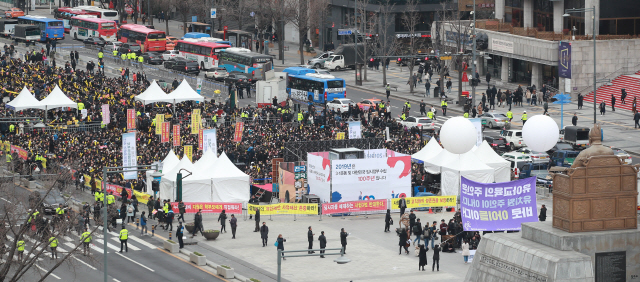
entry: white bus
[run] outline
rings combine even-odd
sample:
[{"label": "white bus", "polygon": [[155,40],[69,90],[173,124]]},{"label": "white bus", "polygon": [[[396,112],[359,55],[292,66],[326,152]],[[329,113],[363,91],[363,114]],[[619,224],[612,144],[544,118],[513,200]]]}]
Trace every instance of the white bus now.
[{"label": "white bus", "polygon": [[101,14],[97,16],[100,17],[98,18],[115,21],[117,24],[119,20],[119,14],[116,10],[112,10],[104,9],[98,7],[92,6],[79,6],[75,8],[77,8],[90,12],[97,12]]}]

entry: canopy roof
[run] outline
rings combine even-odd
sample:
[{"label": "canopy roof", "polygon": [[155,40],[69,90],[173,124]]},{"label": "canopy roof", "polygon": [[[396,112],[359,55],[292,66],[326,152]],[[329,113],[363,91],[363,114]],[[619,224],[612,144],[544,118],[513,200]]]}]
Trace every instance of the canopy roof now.
[{"label": "canopy roof", "polygon": [[52,92],[45,98],[41,101],[41,104],[45,105],[46,109],[49,109],[61,107],[66,107],[77,108],[77,103],[72,100],[66,96],[58,86],[57,83]]},{"label": "canopy roof", "polygon": [[187,101],[197,101],[202,102],[204,101],[204,97],[197,93],[186,81],[186,79],[183,79],[179,86],[173,91],[167,95],[168,100],[164,100],[167,102],[177,103]]},{"label": "canopy roof", "polygon": [[6,107],[18,111],[26,109],[45,109],[46,107],[32,95],[30,91],[25,87],[24,87],[17,97],[8,103],[7,103]]},{"label": "canopy roof", "polygon": [[423,162],[439,154],[443,149],[438,143],[438,141],[434,138],[433,138],[419,151],[412,155],[412,158],[415,159],[420,160],[418,161]]},{"label": "canopy roof", "polygon": [[173,151],[171,149],[165,158],[162,162],[162,170],[166,172],[167,172],[173,169],[180,161]]},{"label": "canopy roof", "polygon": [[497,182],[506,182],[510,181],[511,165],[509,161],[499,156],[490,146],[486,140],[474,151],[476,156],[480,159],[486,164],[494,169],[494,180]]},{"label": "canopy roof", "polygon": [[459,155],[450,152],[444,149],[442,149],[438,154],[424,161],[424,167],[427,172],[433,174],[439,174],[443,165],[452,161],[452,159],[457,159]]},{"label": "canopy roof", "polygon": [[168,98],[168,96],[157,83],[154,79],[148,88],[143,92],[135,97],[134,96],[134,100],[139,101],[146,105],[149,104],[159,102],[172,102],[173,100]]},{"label": "canopy roof", "polygon": [[481,159],[476,156],[474,152],[468,152],[464,154],[457,155],[441,167],[441,195],[459,195],[460,187],[460,178],[463,176],[468,179],[484,183],[490,183],[494,181],[494,168],[491,167],[483,163]]}]

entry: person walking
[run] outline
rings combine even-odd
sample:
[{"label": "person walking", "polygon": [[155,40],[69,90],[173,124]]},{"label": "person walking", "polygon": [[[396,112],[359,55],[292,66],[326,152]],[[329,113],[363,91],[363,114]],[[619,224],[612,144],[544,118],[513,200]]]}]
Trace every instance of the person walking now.
[{"label": "person walking", "polygon": [[165,220],[166,224],[164,227],[164,230],[170,229],[167,231],[171,232],[172,230],[172,222],[174,218],[175,215],[172,209],[170,209],[166,216]]},{"label": "person walking", "polygon": [[221,233],[224,232],[226,233],[226,218],[227,220],[226,212],[227,211],[223,210],[222,211],[218,218],[218,222],[222,223],[221,224],[221,229],[220,231]]},{"label": "person walking", "polygon": [[546,221],[546,217],[547,217],[546,215],[547,209],[545,205],[543,204],[541,207],[539,216],[539,220],[543,222]]},{"label": "person walking", "polygon": [[409,230],[412,231],[413,231],[413,227],[415,224],[416,219],[416,215],[414,214],[413,210],[411,210],[409,216]]},{"label": "person walking", "polygon": [[441,105],[443,116],[446,116],[446,112],[447,108],[448,105],[446,100],[443,99],[441,102]]},{"label": "person walking", "polygon": [[[279,234],[277,238],[276,244],[277,248],[277,250],[281,250],[284,251],[284,242],[286,242],[286,240],[287,239],[283,238],[282,234]],[[285,260],[287,259],[284,256],[284,252],[282,255],[282,259]]]},{"label": "person walking", "polygon": [[51,259],[54,259],[54,255],[56,260],[58,258],[58,254],[56,250],[59,243],[58,239],[54,236],[50,237],[49,240],[49,244],[51,251]]},{"label": "person walking", "polygon": [[404,214],[407,207],[406,200],[404,195],[402,195],[398,203],[400,210],[400,217],[401,219],[403,214]]},{"label": "person walking", "polygon": [[195,235],[199,230],[202,236],[203,234],[202,232],[203,230],[202,218],[201,209],[195,214],[194,219],[194,230],[192,235],[192,239]]},{"label": "person walking", "polygon": [[447,94],[450,94],[451,92],[452,86],[452,82],[450,77],[446,83]]},{"label": "person walking", "polygon": [[177,228],[175,235],[178,240],[180,249],[184,248],[183,238],[184,236],[184,226],[182,225],[182,221],[179,221],[179,225]]},{"label": "person walking", "polygon": [[548,102],[545,101],[543,105],[543,109],[544,109],[543,115],[549,114],[548,113]]},{"label": "person walking", "polygon": [[604,116],[606,112],[606,103],[603,101],[602,101],[599,106],[600,108],[600,112],[602,116]]},{"label": "person walking", "polygon": [[324,231],[321,231],[321,234],[318,239],[319,241],[321,251],[320,252],[320,258],[325,258],[325,256],[323,254],[325,253],[324,249],[326,248],[326,242],[327,244],[326,238],[324,234]]},{"label": "person walking", "polygon": [[390,92],[391,88],[389,83],[387,83],[385,87],[386,96],[387,100],[389,100],[390,94]]},{"label": "person walking", "polygon": [[153,196],[151,196],[147,202],[147,204],[149,219],[151,219],[152,218],[155,202],[153,198]]},{"label": "person walking", "polygon": [[312,227],[310,226],[309,225],[307,234],[308,240],[308,244],[309,242],[308,249],[309,249],[308,254],[316,253],[314,251],[310,251],[313,249],[313,245],[314,237],[312,236],[316,235],[312,232]]},{"label": "person walking", "polygon": [[392,219],[390,213],[390,209],[387,209],[387,211],[385,217],[385,227],[384,232],[390,232],[390,226],[392,223]]},{"label": "person walking", "polygon": [[574,116],[572,118],[572,124],[573,126],[577,126],[578,116],[577,118],[577,113],[574,113]]},{"label": "person walking", "polygon": [[487,84],[489,84],[491,79],[491,75],[490,72],[487,72],[486,75],[486,80]]},{"label": "person walking", "polygon": [[634,127],[635,128],[639,128],[640,126],[640,113],[638,112],[635,113],[633,118],[635,122]]},{"label": "person walking", "polygon": [[415,246],[417,240],[418,244],[419,245],[420,245],[422,233],[422,226],[420,222],[420,221],[419,217],[413,227],[413,234],[416,236],[414,240],[413,241],[413,245]]},{"label": "person walking", "polygon": [[424,266],[428,265],[427,264],[427,254],[426,256],[428,249],[429,248],[424,245],[419,245],[420,249],[419,250],[419,270],[425,271]]},{"label": "person walking", "polygon": [[523,111],[522,117],[521,118],[523,125],[523,127],[526,122],[528,118],[527,115],[526,111]]},{"label": "person walking", "polygon": [[91,235],[91,231],[90,233],[86,227],[84,230],[84,231],[81,236],[80,241],[82,242],[83,246],[83,255],[85,256],[88,254],[90,254],[90,248],[89,244],[90,244],[92,239]]},{"label": "person walking", "polygon": [[[135,209],[131,202],[128,202],[126,209],[127,213],[126,214],[127,223],[131,222],[135,222],[134,213]],[[126,189],[123,189],[123,191],[126,191]],[[124,223],[124,218],[123,220],[123,225]]]},{"label": "person walking", "polygon": [[425,92],[425,97],[429,97],[430,95],[430,87],[431,85],[429,81],[427,80],[425,80],[425,88],[426,94]]},{"label": "person walking", "polygon": [[143,211],[140,217],[141,232],[140,235],[147,234],[147,219],[145,215],[145,211]]},{"label": "person walking", "polygon": [[404,247],[406,255],[407,254],[409,254],[408,247],[408,237],[407,230],[404,228],[400,228],[402,229],[396,229],[397,234],[399,237],[399,255],[403,254],[402,253],[402,250]]},{"label": "person walking", "polygon": [[627,96],[627,93],[625,89],[623,89],[625,88],[621,89],[621,104],[625,104],[625,100]]},{"label": "person walking", "polygon": [[260,212],[259,208],[256,208],[255,219],[255,228],[254,232],[259,232],[260,230],[259,224],[260,220]]},{"label": "person walking", "polygon": [[237,226],[237,220],[233,214],[232,213],[230,221],[230,225],[232,230],[232,239],[235,239],[236,230]]},{"label": "person walking", "polygon": [[125,247],[125,251],[128,252],[128,246],[127,242],[128,238],[128,231],[124,225],[123,225],[119,235],[120,243],[121,241],[121,246],[120,253],[124,252],[123,251],[123,246]]},{"label": "person walking", "polygon": [[634,97],[634,98],[632,102],[632,112],[635,114],[637,111],[637,102],[636,98],[638,97]]},{"label": "person walking", "polygon": [[582,109],[583,105],[584,97],[580,92],[578,95],[578,109]]},{"label": "person walking", "polygon": [[615,111],[615,105],[616,99],[614,95],[612,93],[611,96],[611,101],[612,111],[616,112]]},{"label": "person walking", "polygon": [[19,239],[16,244],[18,255],[18,260],[22,261],[25,248],[25,242],[23,239]]},{"label": "person walking", "polygon": [[264,248],[267,244],[268,238],[268,234],[269,230],[268,227],[265,222],[262,222],[262,226],[260,228],[260,233],[263,246]]},{"label": "person walking", "polygon": [[342,248],[343,254],[346,254],[347,238],[348,234],[349,235],[344,229],[345,228],[341,228],[340,237]]},{"label": "person walking", "polygon": [[468,262],[468,258],[470,255],[469,245],[466,239],[465,239],[461,247],[462,249],[462,255],[464,259],[464,263],[467,264]]},{"label": "person walking", "polygon": [[184,221],[184,215],[186,212],[186,205],[182,202],[184,201],[180,200],[178,206],[179,214],[180,214],[178,218],[179,221]]},{"label": "person walking", "polygon": [[433,253],[432,261],[433,259],[432,266],[432,272],[433,272],[437,264],[437,271],[439,271],[439,254],[441,250],[440,243],[433,248],[434,255]]}]

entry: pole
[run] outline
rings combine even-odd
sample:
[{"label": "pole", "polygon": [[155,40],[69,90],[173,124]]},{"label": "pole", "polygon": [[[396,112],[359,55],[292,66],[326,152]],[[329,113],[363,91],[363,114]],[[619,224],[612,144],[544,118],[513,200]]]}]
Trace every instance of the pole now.
[{"label": "pole", "polygon": [[472,107],[475,107],[476,98],[475,91],[475,83],[479,83],[475,81],[476,65],[476,11],[476,1],[474,0],[473,3],[473,32],[472,30],[473,36],[473,40],[472,61],[472,85]]},{"label": "pole", "polygon": [[596,122],[596,111],[597,97],[596,92],[597,90],[596,81],[596,31],[595,23],[596,25],[595,16],[596,9],[594,5],[593,8],[592,18],[593,22],[593,35],[592,33],[593,39],[593,50],[594,48],[593,55],[593,63],[594,71],[593,75],[594,83],[593,88],[594,86],[594,102],[593,106],[594,112],[594,125]]},{"label": "pole", "polygon": [[150,5],[150,1],[152,0],[146,0],[147,4],[147,16],[149,20],[149,25],[153,25],[153,17],[151,13]]},{"label": "pole", "polygon": [[104,166],[103,171],[102,187],[103,207],[102,212],[104,213],[103,220],[103,250],[104,256],[103,260],[104,268],[104,282],[108,282],[108,266],[107,253],[108,231],[107,233],[108,228],[107,217],[108,211],[106,191],[106,182],[107,168]]},{"label": "pole", "polygon": [[[277,282],[281,282],[281,261],[282,257],[281,253],[281,249],[278,249],[277,252],[277,257],[278,255],[277,262]],[[276,240],[277,242],[277,239]]]},{"label": "pole", "polygon": [[355,1],[354,6],[355,4],[354,13],[354,19],[355,28],[354,33],[355,53],[355,72],[356,85],[359,85],[358,82],[359,81],[358,76],[359,75],[358,70],[358,51],[357,38],[358,28],[357,21],[358,16],[357,5],[358,1]]}]

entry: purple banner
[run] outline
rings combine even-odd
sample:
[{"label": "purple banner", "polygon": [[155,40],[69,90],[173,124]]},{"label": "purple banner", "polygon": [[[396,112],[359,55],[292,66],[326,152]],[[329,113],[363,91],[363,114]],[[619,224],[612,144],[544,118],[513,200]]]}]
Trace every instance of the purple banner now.
[{"label": "purple banner", "polygon": [[465,231],[490,231],[521,230],[521,224],[527,222],[534,222],[538,221],[537,215],[536,196],[536,177],[530,177],[525,179],[508,182],[498,183],[482,183],[471,181],[461,176],[461,196],[460,200],[463,225]]},{"label": "purple banner", "polygon": [[558,77],[571,79],[571,43],[567,42],[561,42],[559,46],[558,63]]}]

